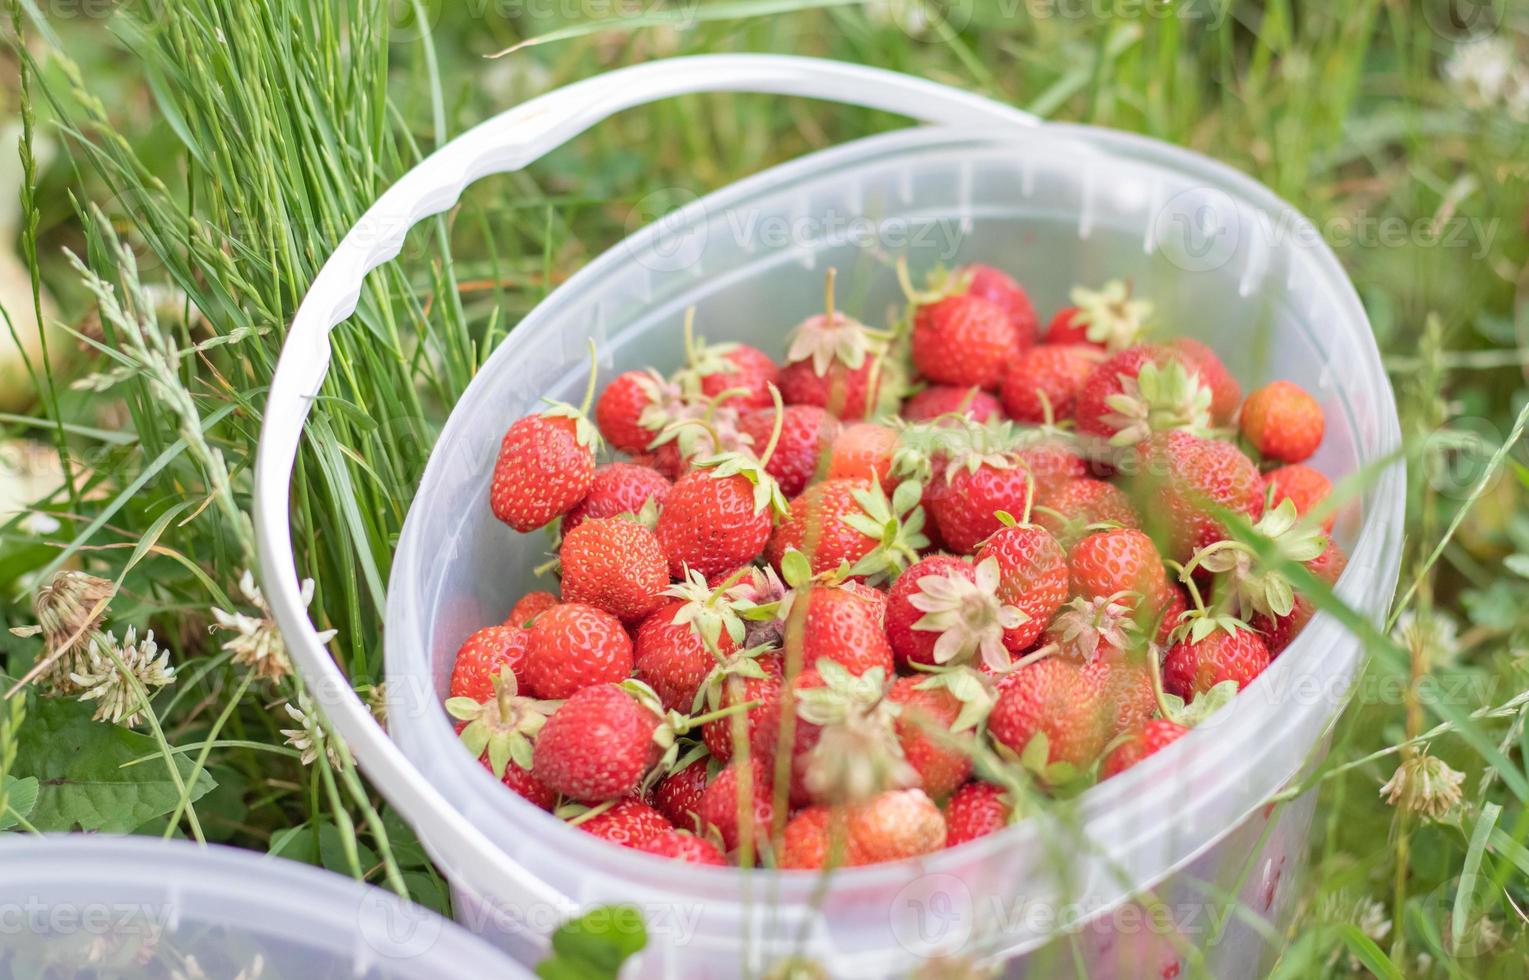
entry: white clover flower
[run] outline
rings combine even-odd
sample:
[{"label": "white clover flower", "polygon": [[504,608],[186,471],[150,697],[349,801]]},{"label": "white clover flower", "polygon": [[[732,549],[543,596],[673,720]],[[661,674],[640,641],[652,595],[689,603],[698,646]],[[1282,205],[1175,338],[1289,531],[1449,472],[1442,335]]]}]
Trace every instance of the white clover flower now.
[{"label": "white clover flower", "polygon": [[1439,821],[1449,816],[1460,804],[1464,774],[1453,769],[1438,758],[1422,753],[1404,761],[1380,790],[1380,794],[1392,805],[1420,815],[1431,821]]},{"label": "white clover flower", "polygon": [[160,650],[150,630],[139,643],[135,628],[129,627],[120,646],[113,633],[99,634],[69,678],[79,690],[79,701],[99,701],[93,719],[133,727],[140,721],[142,705],[131,680],[135,678],[145,691],[165,686],[175,681],[175,668],[168,664],[169,650]]},{"label": "white clover flower", "polygon": [[333,768],[339,768],[341,763],[321,726],[313,716],[314,710],[310,700],[304,695],[300,695],[297,706],[287,701],[283,706],[288,716],[301,727],[293,729],[280,729],[286,744],[300,753],[300,763],[306,767],[316,762],[321,747]]},{"label": "white clover flower", "polygon": [[1469,103],[1479,106],[1492,106],[1504,101],[1516,77],[1522,70],[1517,64],[1512,42],[1505,37],[1491,36],[1459,45],[1443,66],[1444,77],[1459,90]]},{"label": "white clover flower", "polygon": [[[232,653],[234,662],[253,669],[259,678],[276,680],[291,674],[291,665],[285,641],[265,599],[251,572],[246,570],[240,580],[239,588],[246,601],[260,612],[258,617],[216,608],[210,609],[217,628],[238,634],[222,645],[222,649]],[[301,583],[301,597],[305,607],[311,603],[316,585],[311,578]],[[331,630],[319,634],[320,643],[327,643],[336,633]]]},{"label": "white clover flower", "polygon": [[1424,658],[1430,667],[1449,667],[1457,663],[1460,651],[1458,634],[1459,628],[1457,621],[1447,612],[1435,609],[1420,615],[1413,609],[1408,609],[1399,616],[1392,633],[1392,638],[1414,655]]},{"label": "white clover flower", "polygon": [[101,638],[100,629],[116,587],[112,582],[78,571],[66,570],[55,574],[48,584],[38,589],[33,597],[33,609],[39,623],[35,626],[12,628],[12,634],[23,637],[43,636],[44,650],[35,670],[38,679],[49,686],[54,693],[69,694],[78,689],[70,676],[86,665],[88,652]]}]

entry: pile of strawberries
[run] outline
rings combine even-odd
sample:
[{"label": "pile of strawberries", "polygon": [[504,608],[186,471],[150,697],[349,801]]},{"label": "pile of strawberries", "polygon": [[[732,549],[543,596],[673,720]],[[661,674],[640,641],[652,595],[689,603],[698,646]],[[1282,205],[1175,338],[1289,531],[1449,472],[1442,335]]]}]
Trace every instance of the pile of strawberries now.
[{"label": "pile of strawberries", "polygon": [[[492,477],[492,513],[516,531],[555,534],[557,591],[526,594],[505,619],[470,636],[457,655],[447,707],[465,744],[510,790],[590,833],[652,854],[703,864],[815,869],[909,858],[969,841],[1014,822],[1046,796],[1073,794],[1162,750],[1262,673],[1313,614],[1291,579],[1336,581],[1345,557],[1331,542],[1331,483],[1305,463],[1323,440],[1324,414],[1308,392],[1280,380],[1243,397],[1238,383],[1206,345],[1157,332],[1151,303],[1116,281],[1097,291],[1079,288],[1043,332],[1026,292],[1003,271],[979,265],[935,275],[919,290],[901,270],[909,313],[887,330],[873,329],[834,308],[832,272],[826,310],[794,328],[783,364],[751,345],[704,343],[685,322],[683,367],[668,378],[652,370],[624,372],[581,409],[558,403],[509,427]],[[603,445],[626,458],[597,463]]]}]

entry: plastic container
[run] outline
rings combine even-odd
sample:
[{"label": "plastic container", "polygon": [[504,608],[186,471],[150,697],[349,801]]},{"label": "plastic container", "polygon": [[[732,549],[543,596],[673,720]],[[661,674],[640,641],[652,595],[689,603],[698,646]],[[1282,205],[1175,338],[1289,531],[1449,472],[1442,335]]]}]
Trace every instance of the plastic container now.
[{"label": "plastic container", "polygon": [[45,837],[7,836],[0,843],[0,976],[20,979],[65,977],[219,980],[452,980],[459,977],[531,977],[527,971],[463,929],[390,893],[306,865],[230,848],[138,837],[65,835]]},{"label": "plastic container", "polygon": [[[1085,794],[1066,815],[1047,815],[927,860],[838,872],[820,897],[816,875],[707,869],[659,862],[564,827],[505,791],[458,747],[440,701],[457,644],[476,627],[501,620],[532,578],[544,541],[499,526],[486,506],[491,464],[504,428],[545,396],[572,397],[582,388],[586,335],[600,343],[604,380],[629,367],[678,363],[682,312],[693,304],[709,340],[742,339],[779,354],[786,330],[816,309],[824,269],[839,268],[841,305],[874,322],[899,301],[892,261],[905,254],[916,270],[982,259],[1005,267],[1023,282],[1043,313],[1064,305],[1071,284],[1130,277],[1176,330],[1210,342],[1246,386],[1285,376],[1317,394],[1330,423],[1316,466],[1339,475],[1391,454],[1400,442],[1394,402],[1364,313],[1337,260],[1306,221],[1255,182],[1202,156],[1118,131],[1037,122],[1006,107],[887,72],[797,58],[721,56],[648,64],[570,87],[499,116],[437,152],[382,197],[327,264],[298,314],[273,385],[257,473],[257,519],[265,584],[299,666],[372,779],[413,824],[458,889],[458,919],[528,959],[561,913],[611,901],[636,902],[646,913],[654,940],[636,968],[643,976],[710,977],[756,972],[790,952],[807,954],[836,977],[898,976],[932,953],[953,953],[1042,977],[1082,956],[1095,976],[1138,975],[1140,963],[1158,959],[1164,972],[1203,965],[1217,978],[1256,976],[1268,951],[1257,918],[1279,923],[1301,866],[1312,801],[1265,808],[1266,800],[1318,754],[1361,662],[1358,642],[1323,615],[1222,716],[1153,759]],[[522,165],[619,108],[704,88],[805,94],[892,109],[943,125],[871,137],[781,166],[710,195],[623,242],[572,278],[515,327],[462,398],[436,446],[395,555],[385,629],[391,741],[379,730],[320,645],[300,601],[286,519],[290,473],[304,414],[327,366],[327,329],[352,311],[364,272],[395,253],[405,227],[452,204],[470,179]],[[1387,469],[1338,527],[1351,558],[1337,592],[1378,620],[1395,587],[1402,527],[1402,471]],[[1150,889],[1180,915],[1145,927],[1131,897]],[[1052,962],[1037,952],[1063,928],[1081,937]],[[1212,917],[1226,897],[1238,898],[1254,915]]]}]

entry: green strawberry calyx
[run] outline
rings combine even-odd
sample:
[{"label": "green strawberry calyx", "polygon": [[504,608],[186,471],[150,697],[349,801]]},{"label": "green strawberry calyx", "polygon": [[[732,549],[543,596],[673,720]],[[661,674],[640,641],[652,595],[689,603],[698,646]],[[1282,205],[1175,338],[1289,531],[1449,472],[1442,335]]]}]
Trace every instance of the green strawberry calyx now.
[{"label": "green strawberry calyx", "polygon": [[899,707],[885,697],[887,680],[881,667],[873,668],[856,677],[838,662],[823,657],[815,665],[825,684],[821,687],[811,688],[796,693],[796,714],[800,719],[822,727],[818,741],[809,754],[804,783],[815,798],[831,804],[852,804],[864,802],[885,791],[918,786],[918,776],[904,754],[894,726]]},{"label": "green strawberry calyx", "polygon": [[1106,406],[1111,410],[1101,419],[1117,431],[1109,440],[1111,447],[1133,446],[1145,441],[1155,433],[1174,430],[1183,430],[1205,438],[1212,434],[1211,402],[1213,393],[1201,380],[1198,373],[1190,368],[1178,357],[1169,357],[1162,366],[1152,361],[1145,362],[1135,376],[1125,373],[1117,374],[1122,390],[1106,398]]},{"label": "green strawberry calyx", "polygon": [[829,268],[826,281],[825,312],[808,318],[798,325],[790,335],[787,356],[788,363],[811,362],[815,375],[824,377],[835,361],[850,370],[860,370],[868,357],[879,353],[882,345],[875,332],[862,323],[837,310],[835,304],[836,268]]},{"label": "green strawberry calyx", "polygon": [[994,680],[991,676],[965,665],[934,667],[927,665],[912,665],[918,670],[929,675],[914,685],[917,690],[945,690],[961,704],[957,717],[948,730],[953,734],[976,730],[986,719],[997,700]]},{"label": "green strawberry calyx", "polygon": [[917,580],[918,591],[909,597],[909,603],[925,615],[913,623],[912,629],[940,633],[933,650],[933,660],[939,665],[966,663],[977,657],[996,670],[1008,666],[1011,658],[1003,641],[1005,631],[1018,628],[1030,619],[1025,612],[1000,600],[997,593],[1001,580],[1001,571],[997,558],[989,557],[975,566],[972,579],[961,575],[926,575]]},{"label": "green strawberry calyx", "polygon": [[861,512],[841,515],[840,520],[849,527],[879,543],[851,566],[847,574],[852,577],[861,577],[874,584],[894,578],[919,559],[921,551],[929,546],[929,539],[923,532],[926,516],[921,504],[923,487],[918,481],[907,480],[900,483],[889,498],[874,475],[871,487],[857,490],[852,495]]},{"label": "green strawberry calyx", "polygon": [[737,581],[731,578],[718,587],[711,586],[702,573],[686,566],[684,580],[669,586],[662,594],[683,601],[671,620],[674,626],[689,626],[713,654],[717,655],[722,634],[726,632],[735,645],[741,644],[745,641],[746,629],[736,603]]},{"label": "green strawberry calyx", "polygon": [[1268,511],[1253,525],[1253,533],[1270,543],[1274,557],[1274,562],[1262,562],[1254,549],[1245,543],[1229,539],[1213,543],[1198,551],[1186,565],[1186,574],[1200,568],[1224,577],[1231,590],[1231,600],[1238,615],[1245,618],[1258,614],[1280,617],[1289,615],[1295,604],[1295,593],[1287,577],[1277,567],[1286,562],[1309,562],[1321,556],[1328,546],[1328,538],[1318,524],[1300,520],[1294,501],[1287,499]]},{"label": "green strawberry calyx", "polygon": [[1163,693],[1160,712],[1167,719],[1190,729],[1203,722],[1232,701],[1240,690],[1235,680],[1227,680],[1214,685],[1211,689],[1198,695],[1187,704],[1179,696]]},{"label": "green strawberry calyx", "polygon": [[500,672],[492,680],[494,695],[482,703],[466,697],[449,698],[445,703],[446,710],[455,720],[467,722],[459,737],[465,747],[478,759],[486,755],[496,777],[502,779],[510,761],[526,771],[532,767],[532,741],[561,702],[537,700],[519,695],[516,677],[508,666],[502,666]]},{"label": "green strawberry calyx", "polygon": [[1111,280],[1098,290],[1091,290],[1080,286],[1071,289],[1070,298],[1077,311],[1072,320],[1084,324],[1086,338],[1093,343],[1102,344],[1108,352],[1114,353],[1135,345],[1141,338],[1154,314],[1154,304],[1149,300],[1132,298],[1132,287],[1124,280]]}]

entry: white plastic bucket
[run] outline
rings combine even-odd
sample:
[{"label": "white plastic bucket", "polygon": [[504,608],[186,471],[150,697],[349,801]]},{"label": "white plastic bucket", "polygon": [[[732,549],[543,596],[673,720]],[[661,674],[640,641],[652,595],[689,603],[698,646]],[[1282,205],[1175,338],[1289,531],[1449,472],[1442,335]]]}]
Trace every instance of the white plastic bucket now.
[{"label": "white plastic bucket", "polygon": [[[505,426],[546,397],[578,394],[587,335],[599,342],[605,379],[637,365],[674,366],[680,356],[679,321],[692,304],[709,340],[744,340],[778,354],[787,328],[815,311],[822,271],[839,268],[842,304],[872,321],[899,299],[892,259],[906,254],[916,269],[985,260],[1016,274],[1043,312],[1064,305],[1069,286],[1125,276],[1157,303],[1171,329],[1207,340],[1246,385],[1287,377],[1316,393],[1328,416],[1328,436],[1314,464],[1336,476],[1392,454],[1400,442],[1394,403],[1364,312],[1336,259],[1307,222],[1254,181],[1197,154],[1121,132],[1048,123],[951,89],[873,69],[779,56],[718,56],[650,63],[571,86],[503,114],[439,150],[392,187],[335,251],[298,312],[274,380],[257,469],[257,521],[265,587],[304,676],[372,779],[414,825],[459,892],[458,919],[529,959],[560,915],[594,904],[631,901],[647,912],[653,940],[637,968],[644,976],[716,976],[755,972],[789,952],[809,955],[836,977],[896,976],[932,952],[956,953],[1046,975],[1032,954],[1063,927],[1092,918],[1082,951],[1096,976],[1146,957],[1207,968],[1217,978],[1255,975],[1265,951],[1259,930],[1243,916],[1211,928],[1209,915],[1227,892],[1276,924],[1300,869],[1311,800],[1270,811],[1261,804],[1317,753],[1359,669],[1360,645],[1333,620],[1321,615],[1230,710],[1159,756],[1085,794],[1067,817],[1047,816],[922,861],[841,871],[818,899],[816,875],[695,868],[620,849],[564,826],[507,792],[459,748],[440,702],[456,646],[476,627],[501,620],[532,580],[546,541],[512,533],[492,519],[486,500],[492,460]],[[512,330],[456,407],[431,458],[394,559],[385,631],[391,741],[374,723],[321,645],[301,603],[287,520],[290,478],[303,418],[328,366],[327,330],[352,312],[364,273],[397,252],[406,228],[452,205],[471,179],[522,166],[616,110],[678,93],[717,89],[807,95],[887,109],[943,125],[868,138],[778,167],[699,200],[619,245],[570,279]],[[1403,474],[1387,469],[1338,528],[1351,557],[1337,592],[1378,620],[1395,588],[1402,528]],[[1197,925],[1145,930],[1111,913],[1147,887]]]},{"label": "white plastic bucket", "polygon": [[303,977],[307,980],[453,980],[460,977],[530,977],[529,973],[489,945],[441,917],[392,894],[313,867],[237,849],[139,837],[69,835],[42,837],[0,837],[0,975],[8,978],[88,976],[98,978],[251,978]]}]

